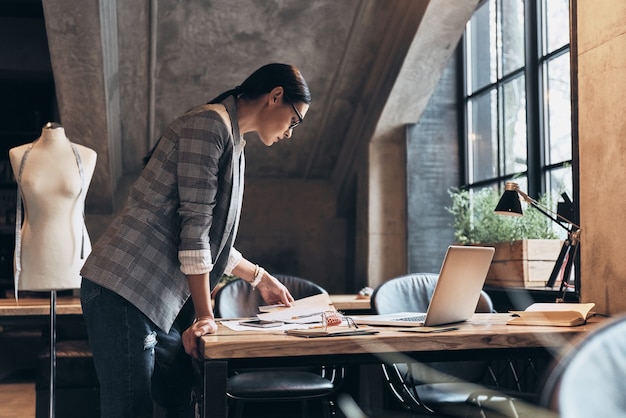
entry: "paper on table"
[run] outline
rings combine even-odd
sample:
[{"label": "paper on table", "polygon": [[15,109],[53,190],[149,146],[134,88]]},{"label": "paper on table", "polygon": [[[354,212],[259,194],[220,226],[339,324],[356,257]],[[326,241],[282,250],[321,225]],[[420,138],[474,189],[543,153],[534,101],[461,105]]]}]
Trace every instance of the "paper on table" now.
[{"label": "paper on table", "polygon": [[326,337],[347,336],[370,335],[379,333],[380,331],[369,328],[361,329],[353,329],[345,327],[332,327],[326,330],[316,329],[297,329],[286,331],[287,335],[297,336],[301,337],[310,338]]},{"label": "paper on table", "polygon": [[257,315],[258,318],[264,320],[274,320],[292,323],[321,323],[322,312],[335,310],[328,293],[324,293],[300,299],[293,302],[291,307],[274,307],[268,308],[262,306],[258,308],[262,311],[266,311]]},{"label": "paper on table", "polygon": [[254,331],[267,332],[265,331],[281,332],[293,329],[298,329],[305,328],[307,327],[300,324],[284,324],[280,326],[266,328],[252,327],[248,326],[240,325],[241,320],[224,320],[220,323],[234,331]]}]

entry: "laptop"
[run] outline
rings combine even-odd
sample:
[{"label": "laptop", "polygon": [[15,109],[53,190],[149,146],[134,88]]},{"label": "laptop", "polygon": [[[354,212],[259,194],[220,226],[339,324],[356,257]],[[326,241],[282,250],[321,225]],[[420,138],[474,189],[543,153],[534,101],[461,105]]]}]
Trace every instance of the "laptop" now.
[{"label": "laptop", "polygon": [[427,312],[404,312],[388,314],[361,316],[352,317],[356,324],[370,325],[401,326],[436,326],[466,321],[471,318],[475,311],[495,250],[491,247],[467,246],[449,246],[441,267],[438,280],[428,307]]}]

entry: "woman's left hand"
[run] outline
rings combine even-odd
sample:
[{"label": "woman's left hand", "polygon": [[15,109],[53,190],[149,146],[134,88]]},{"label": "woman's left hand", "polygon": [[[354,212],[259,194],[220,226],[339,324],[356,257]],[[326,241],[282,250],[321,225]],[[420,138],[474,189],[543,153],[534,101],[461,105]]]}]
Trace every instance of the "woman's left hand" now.
[{"label": "woman's left hand", "polygon": [[290,306],[294,299],[288,290],[283,284],[270,274],[266,272],[258,286],[257,289],[267,304],[271,305],[278,304],[283,304],[286,306]]}]

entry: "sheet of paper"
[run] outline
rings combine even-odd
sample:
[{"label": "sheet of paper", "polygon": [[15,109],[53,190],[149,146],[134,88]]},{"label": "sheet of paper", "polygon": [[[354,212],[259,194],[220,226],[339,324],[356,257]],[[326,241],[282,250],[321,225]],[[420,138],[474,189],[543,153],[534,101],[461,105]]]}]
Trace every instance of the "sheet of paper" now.
[{"label": "sheet of paper", "polygon": [[326,330],[316,329],[305,329],[303,330],[299,329],[288,331],[285,334],[308,338],[328,337],[343,336],[351,336],[370,335],[379,333],[379,331],[370,328],[364,329],[357,329],[345,327],[339,327],[335,326]]},{"label": "sheet of paper", "polygon": [[275,320],[292,323],[308,324],[311,323],[321,323],[322,317],[322,312],[335,310],[328,294],[324,293],[300,299],[293,302],[291,307],[260,307],[259,309],[265,311],[257,315],[258,319],[269,320]]},{"label": "sheet of paper", "polygon": [[240,325],[241,320],[227,320],[225,321],[221,321],[222,324],[232,330],[237,331],[246,331],[269,332],[277,332],[281,333],[288,330],[295,329],[299,329],[308,328],[308,325],[294,324],[288,324],[286,323],[280,326],[267,328],[263,328],[255,327]]}]

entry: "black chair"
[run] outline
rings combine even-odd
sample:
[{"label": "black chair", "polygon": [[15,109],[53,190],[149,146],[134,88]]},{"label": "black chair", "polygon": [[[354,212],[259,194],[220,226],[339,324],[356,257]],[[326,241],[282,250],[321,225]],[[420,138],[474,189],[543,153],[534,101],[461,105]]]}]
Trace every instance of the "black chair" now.
[{"label": "black chair", "polygon": [[586,417],[626,417],[626,316],[622,315],[596,329],[565,351],[554,363],[545,380],[539,399],[539,404],[559,416],[571,418]]},{"label": "black chair", "polygon": [[[334,396],[345,374],[342,367],[327,366],[320,370],[296,368],[279,368],[255,370],[237,370],[228,378],[227,391],[230,403],[235,408],[235,417],[242,417],[244,404],[252,402],[300,401],[302,418],[308,416],[308,400],[323,400],[322,407],[326,417],[334,416]],[[228,283],[215,293],[215,316],[221,318],[240,318],[253,316],[258,313],[258,307],[265,304],[259,292],[254,290],[245,280],[237,279]],[[294,298],[298,299],[326,292],[322,287],[308,280],[299,277],[273,274],[277,279],[287,287]]]},{"label": "black chair", "polygon": [[[474,395],[481,386],[477,385],[489,371],[489,362],[481,361],[446,362],[434,362],[426,364],[408,361],[404,363],[391,363],[382,365],[386,381],[394,396],[406,407],[418,413],[433,413],[451,416],[467,416],[472,405],[468,400],[470,395]],[[438,274],[418,273],[394,278],[378,286],[371,295],[371,306],[374,313],[385,314],[405,311],[426,312],[438,278]],[[494,312],[491,299],[487,293],[482,291],[477,304],[476,312],[487,313]]]}]

